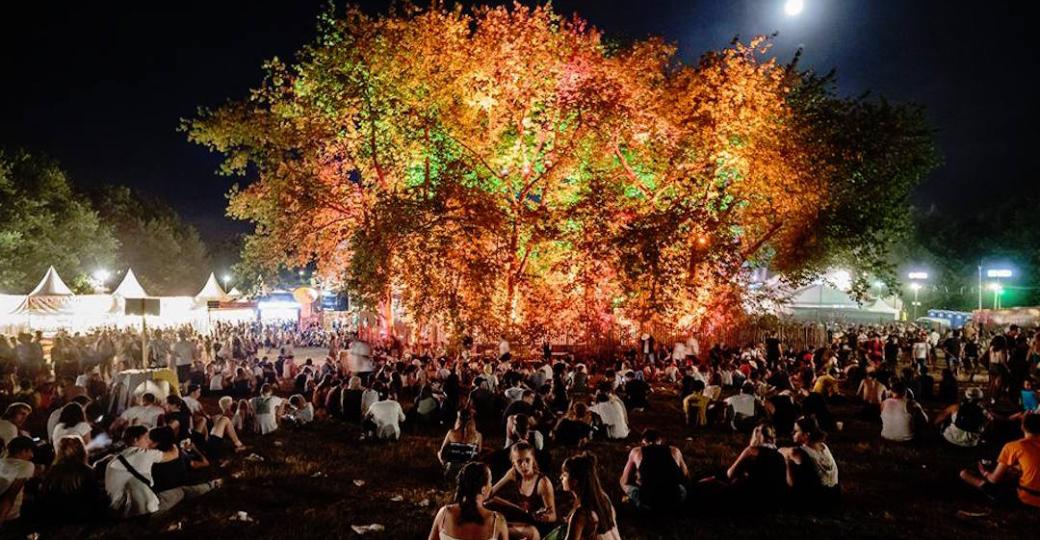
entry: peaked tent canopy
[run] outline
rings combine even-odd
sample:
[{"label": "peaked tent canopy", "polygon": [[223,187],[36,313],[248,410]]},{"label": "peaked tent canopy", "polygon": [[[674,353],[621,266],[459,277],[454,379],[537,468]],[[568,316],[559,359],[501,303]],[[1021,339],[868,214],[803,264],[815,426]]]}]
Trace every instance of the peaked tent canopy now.
[{"label": "peaked tent canopy", "polygon": [[149,296],[140,284],[131,268],[129,268],[122,280],[112,294],[115,296],[120,296],[124,298],[144,298]]},{"label": "peaked tent canopy", "polygon": [[243,296],[243,294],[236,288],[238,287],[234,287],[226,294],[232,298],[239,298]]},{"label": "peaked tent canopy", "polygon": [[200,292],[194,297],[198,301],[206,301],[217,300],[222,301],[227,300],[228,296],[220,286],[214,274],[212,271],[206,283]]},{"label": "peaked tent canopy", "polygon": [[16,314],[64,314],[75,297],[71,290],[60,277],[53,266],[50,266],[40,282],[11,313]]},{"label": "peaked tent canopy", "polygon": [[53,266],[50,266],[47,271],[44,277],[28,296],[73,296],[74,294],[68,286],[64,282],[58,274]]}]

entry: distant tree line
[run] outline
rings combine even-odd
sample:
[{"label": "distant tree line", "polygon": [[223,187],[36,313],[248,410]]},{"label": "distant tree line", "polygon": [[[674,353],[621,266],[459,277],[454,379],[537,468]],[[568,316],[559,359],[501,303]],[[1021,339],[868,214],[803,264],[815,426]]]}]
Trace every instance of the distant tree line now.
[{"label": "distant tree line", "polygon": [[99,268],[113,272],[108,284],[115,287],[126,268],[131,267],[149,294],[194,294],[210,270],[210,255],[197,230],[185,221],[166,202],[122,186],[103,186],[90,189],[77,189],[56,161],[25,150],[0,151],[0,292],[8,294],[27,293],[33,288],[49,266],[53,265],[73,289],[81,293],[91,292],[90,275]]}]

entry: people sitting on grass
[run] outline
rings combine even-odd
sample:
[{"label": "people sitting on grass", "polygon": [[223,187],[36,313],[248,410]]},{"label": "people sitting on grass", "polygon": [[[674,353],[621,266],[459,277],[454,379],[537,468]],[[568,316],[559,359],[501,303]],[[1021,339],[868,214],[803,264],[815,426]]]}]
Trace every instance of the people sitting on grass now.
[{"label": "people sitting on grass", "polygon": [[307,425],[314,421],[315,415],[313,404],[301,394],[293,394],[288,401],[288,408],[285,417],[286,421],[295,427],[302,427]]},{"label": "people sitting on grass", "polygon": [[884,440],[896,442],[906,442],[914,439],[916,433],[920,431],[922,426],[927,425],[927,416],[920,404],[916,400],[908,399],[906,385],[901,381],[897,381],[892,386],[890,397],[884,400],[881,405],[881,413],[882,425],[881,436]]},{"label": "people sitting on grass", "polygon": [[492,489],[490,471],[486,465],[472,462],[465,465],[459,474],[453,503],[440,508],[436,515],[427,540],[508,540],[509,536],[506,519],[500,514],[487,509],[483,506]]},{"label": "people sitting on grass", "polygon": [[51,435],[51,440],[56,452],[60,441],[65,436],[74,436],[78,437],[82,440],[84,445],[89,444],[91,437],[92,428],[86,419],[83,406],[76,402],[72,402],[62,407],[57,423]]},{"label": "people sitting on grass", "polygon": [[163,417],[163,424],[172,428],[178,441],[184,440],[190,438],[191,412],[187,404],[178,396],[170,394],[166,399],[166,412]]},{"label": "people sitting on grass", "polygon": [[46,520],[49,526],[64,525],[74,525],[94,521],[105,514],[106,500],[104,492],[98,484],[94,469],[89,463],[87,451],[82,438],[77,435],[66,435],[57,439],[55,461],[43,477],[34,506],[41,511],[60,510],[41,517]]},{"label": "people sitting on grass", "polygon": [[156,397],[153,393],[147,392],[140,395],[140,404],[128,408],[120,415],[120,419],[117,422],[123,425],[140,425],[149,429],[157,426],[161,417],[165,414],[165,410],[158,405]]},{"label": "people sitting on grass", "polygon": [[793,503],[798,506],[811,507],[834,504],[840,492],[837,464],[826,443],[826,433],[821,430],[815,418],[802,416],[795,421],[792,437],[796,446],[783,448],[779,451],[785,458],[787,466],[787,481],[792,491]]},{"label": "people sitting on grass", "polygon": [[517,442],[522,441],[528,442],[535,450],[540,452],[544,447],[544,438],[541,432],[531,428],[531,418],[525,414],[516,414],[508,417],[505,444],[504,448],[509,448]]},{"label": "people sitting on grass", "polygon": [[377,382],[380,400],[371,405],[365,415],[366,429],[366,436],[384,440],[399,440],[401,432],[400,423],[405,421],[406,417],[399,403],[389,396],[385,385]]},{"label": "people sitting on grass", "polygon": [[615,510],[609,498],[602,488],[598,471],[597,460],[593,454],[584,453],[569,458],[564,461],[560,480],[563,491],[571,494],[573,498],[572,510],[566,519],[566,524],[562,531],[555,531],[548,537],[566,540],[620,540],[621,536],[618,530]]},{"label": "people sitting on grass", "polygon": [[437,455],[439,461],[444,468],[445,476],[449,478],[455,478],[463,465],[475,459],[482,450],[483,435],[478,431],[471,410],[462,408],[457,415],[454,427],[447,432]]},{"label": "people sitting on grass", "polygon": [[964,399],[959,402],[949,406],[938,414],[935,419],[935,423],[940,426],[941,434],[945,441],[956,446],[967,448],[977,447],[980,443],[985,429],[992,419],[992,416],[984,402],[984,394],[981,388],[973,387],[965,391]]},{"label": "people sitting on grass", "polygon": [[487,506],[503,513],[508,522],[510,538],[536,540],[553,529],[557,520],[555,501],[551,480],[540,472],[533,447],[527,443],[522,441],[513,445],[510,451],[511,467],[492,489]]},{"label": "people sitting on grass", "polygon": [[643,432],[641,444],[631,449],[625,466],[620,478],[621,488],[633,505],[639,510],[662,510],[674,508],[685,501],[687,493],[685,484],[688,476],[688,471],[682,455],[678,448],[665,444],[659,432],[655,429],[648,429]]},{"label": "people sitting on grass", "polygon": [[724,474],[702,480],[697,488],[710,490],[706,497],[715,508],[734,507],[751,511],[766,511],[776,509],[781,503],[788,488],[787,479],[787,466],[784,456],[778,451],[775,428],[770,423],[760,423],[753,430],[748,444]]},{"label": "people sitting on grass", "polygon": [[0,451],[5,456],[0,459],[0,525],[7,521],[12,521],[20,518],[24,492],[25,484],[37,475],[37,469],[33,462],[34,452],[34,443],[32,439],[26,436],[16,435],[5,442],[0,439]]},{"label": "people sitting on grass", "polygon": [[705,384],[702,380],[696,379],[692,379],[688,381],[688,386],[684,381],[684,389],[690,392],[682,399],[682,406],[686,424],[698,427],[703,427],[707,425],[708,421],[707,415],[710,402],[710,399],[704,395]]},{"label": "people sitting on grass", "polygon": [[574,447],[582,447],[591,439],[595,431],[594,424],[598,422],[589,411],[587,405],[582,402],[574,401],[565,415],[561,417],[553,429],[552,438],[557,444]]},{"label": "people sitting on grass", "polygon": [[734,431],[741,430],[745,428],[750,429],[758,419],[760,414],[759,410],[760,406],[755,395],[755,388],[752,383],[748,382],[742,385],[739,393],[724,399],[726,422]]},{"label": "people sitting on grass", "polygon": [[605,435],[607,439],[615,440],[626,439],[630,432],[627,411],[622,401],[612,392],[601,390],[596,393],[595,402],[588,410],[598,415],[605,431]]},{"label": "people sitting on grass", "polygon": [[1021,427],[1024,436],[1020,439],[1006,444],[1001,451],[994,466],[982,460],[978,463],[977,471],[965,469],[960,472],[960,478],[970,485],[980,490],[992,499],[997,501],[1012,500],[1016,497],[1019,502],[1028,506],[1040,508],[1040,414],[1030,413],[1022,416]]},{"label": "people sitting on grass", "polygon": [[250,407],[255,418],[255,422],[258,434],[264,435],[276,431],[278,427],[278,420],[282,415],[285,400],[273,394],[273,387],[269,384],[264,384],[261,387],[259,396],[255,397],[250,403]]}]

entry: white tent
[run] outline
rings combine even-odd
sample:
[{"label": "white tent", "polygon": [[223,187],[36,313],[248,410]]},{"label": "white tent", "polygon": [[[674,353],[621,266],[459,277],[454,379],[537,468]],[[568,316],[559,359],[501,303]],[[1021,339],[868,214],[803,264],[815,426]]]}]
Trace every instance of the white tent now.
[{"label": "white tent", "polygon": [[214,274],[211,273],[205,285],[195,297],[196,302],[219,301],[226,301],[229,297],[220,286]]},{"label": "white tent", "polygon": [[16,314],[59,314],[67,312],[75,296],[71,290],[60,277],[52,265],[39,283],[12,312]]},{"label": "white tent", "polygon": [[115,296],[120,296],[124,298],[145,298],[149,296],[144,290],[137,279],[131,267],[125,275],[120,283],[112,294]]},{"label": "white tent", "polygon": [[874,323],[898,320],[900,310],[881,298],[865,300],[862,304],[847,293],[823,281],[794,290],[786,300],[781,302],[781,311],[797,319],[805,320]]},{"label": "white tent", "polygon": [[231,298],[236,299],[240,298],[244,295],[236,288],[238,287],[234,287],[227,293]]}]

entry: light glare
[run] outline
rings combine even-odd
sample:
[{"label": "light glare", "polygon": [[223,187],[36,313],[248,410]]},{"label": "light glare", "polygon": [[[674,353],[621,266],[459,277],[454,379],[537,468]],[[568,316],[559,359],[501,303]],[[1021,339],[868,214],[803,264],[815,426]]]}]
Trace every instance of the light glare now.
[{"label": "light glare", "polygon": [[785,13],[789,16],[795,16],[801,13],[804,7],[804,0],[787,0],[784,6]]}]

